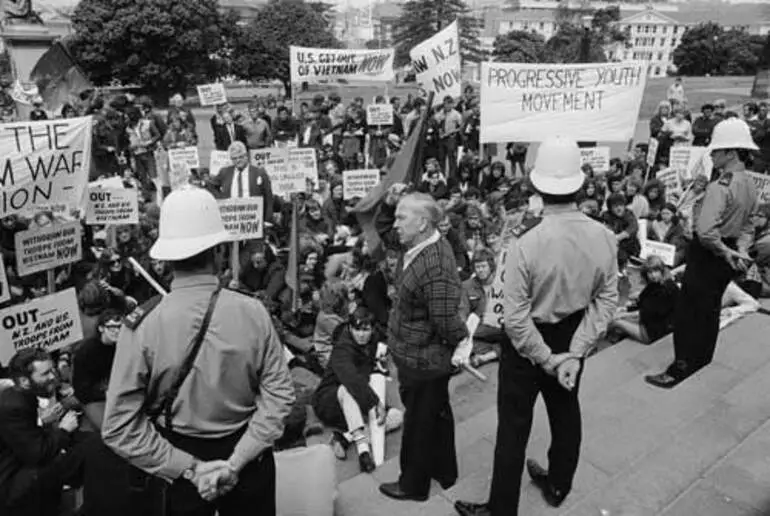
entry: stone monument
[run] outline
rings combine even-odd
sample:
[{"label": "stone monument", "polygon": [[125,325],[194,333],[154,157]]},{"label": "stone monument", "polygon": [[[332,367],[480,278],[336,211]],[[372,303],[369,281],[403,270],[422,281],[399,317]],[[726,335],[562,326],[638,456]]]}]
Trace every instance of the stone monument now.
[{"label": "stone monument", "polygon": [[30,79],[30,74],[40,58],[61,35],[51,31],[42,21],[32,8],[32,0],[0,0],[0,37],[10,56],[15,78],[24,83],[28,83]]}]

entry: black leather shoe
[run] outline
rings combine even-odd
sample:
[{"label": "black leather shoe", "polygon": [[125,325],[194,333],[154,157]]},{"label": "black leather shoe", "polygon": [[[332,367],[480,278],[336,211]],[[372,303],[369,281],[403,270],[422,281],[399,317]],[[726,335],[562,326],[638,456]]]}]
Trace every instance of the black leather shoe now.
[{"label": "black leather shoe", "polygon": [[528,459],[526,463],[527,471],[533,482],[541,491],[544,499],[551,507],[559,507],[567,496],[568,492],[556,489],[550,483],[548,479],[548,472],[534,460]]},{"label": "black leather shoe", "polygon": [[387,497],[397,500],[417,501],[422,502],[428,500],[428,495],[420,495],[408,493],[402,490],[399,482],[383,483],[379,487],[379,491]]},{"label": "black leather shoe", "polygon": [[359,464],[361,472],[366,473],[370,473],[376,469],[376,466],[372,458],[370,453],[368,451],[364,451],[359,454]]},{"label": "black leather shoe", "polygon": [[482,504],[463,501],[459,500],[455,502],[454,507],[457,512],[460,516],[491,516],[491,512],[487,504]]},{"label": "black leather shoe", "polygon": [[435,478],[435,479],[440,485],[443,490],[447,490],[454,486],[456,482],[456,478],[454,479],[441,479]]},{"label": "black leather shoe", "polygon": [[654,375],[648,375],[644,378],[647,383],[656,387],[667,389],[671,389],[680,383],[682,379],[676,376],[670,374],[666,372]]}]

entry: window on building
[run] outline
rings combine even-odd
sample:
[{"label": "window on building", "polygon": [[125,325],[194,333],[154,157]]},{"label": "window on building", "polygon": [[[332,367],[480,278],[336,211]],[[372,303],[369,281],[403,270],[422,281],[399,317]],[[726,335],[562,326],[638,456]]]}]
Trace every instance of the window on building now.
[{"label": "window on building", "polygon": [[652,28],[652,32],[654,35],[657,31],[657,25],[653,25]]},{"label": "window on building", "polygon": [[673,29],[673,34],[677,34],[678,32],[679,27],[678,26],[674,26]]},{"label": "window on building", "polygon": [[633,58],[634,60],[638,60],[638,52],[634,52],[633,54]]},{"label": "window on building", "polygon": [[660,41],[660,46],[665,46],[666,39],[665,38],[661,38]]},{"label": "window on building", "polygon": [[658,60],[661,61],[663,60],[663,55],[665,55],[661,52],[660,51],[657,55]]},{"label": "window on building", "polygon": [[663,27],[662,25],[662,33],[664,34],[668,33],[667,32],[668,27],[664,25]]},{"label": "window on building", "polygon": [[629,58],[629,52],[627,51],[625,52],[624,53],[624,60],[628,60]]},{"label": "window on building", "polygon": [[676,47],[677,42],[676,38],[672,38],[671,42],[671,46],[674,47]]},{"label": "window on building", "polygon": [[637,25],[636,27],[636,31],[637,33],[641,33],[642,31],[642,27],[641,25]]},{"label": "window on building", "polygon": [[540,22],[539,25],[539,27],[541,31],[545,29],[545,24],[544,22]]},{"label": "window on building", "polygon": [[644,32],[647,33],[651,32],[650,31],[650,27],[651,26],[647,25],[646,24]]},{"label": "window on building", "polygon": [[661,69],[658,65],[655,69],[655,75],[658,76],[661,74]]}]

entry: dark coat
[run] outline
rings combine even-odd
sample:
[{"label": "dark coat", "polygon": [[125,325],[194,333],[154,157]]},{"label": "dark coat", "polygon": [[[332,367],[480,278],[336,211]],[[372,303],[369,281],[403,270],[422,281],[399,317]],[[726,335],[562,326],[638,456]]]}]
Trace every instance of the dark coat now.
[{"label": "dark coat", "polygon": [[245,130],[240,124],[234,124],[234,130],[235,140],[232,139],[228,130],[224,124],[219,123],[212,119],[212,128],[214,136],[214,141],[216,149],[220,151],[226,151],[233,142],[234,141],[240,141],[245,145],[247,145],[247,135]]},{"label": "dark coat", "polygon": [[[263,197],[264,207],[264,221],[271,221],[273,216],[273,196],[270,178],[264,168],[249,165],[248,177],[249,192],[244,192],[245,195],[254,197],[259,196]],[[235,166],[229,166],[222,169],[218,175],[211,182],[216,197],[222,199],[230,198],[232,183],[235,176]]]},{"label": "dark coat", "polygon": [[651,343],[673,331],[675,308],[680,290],[673,280],[667,280],[662,283],[650,283],[644,288],[639,297],[638,304],[641,325],[645,328]]},{"label": "dark coat", "polygon": [[369,385],[369,377],[375,368],[376,362],[375,358],[379,334],[375,331],[367,344],[363,346],[356,343],[350,332],[348,324],[343,324],[333,335],[333,348],[326,371],[313,397],[312,404],[314,410],[319,419],[328,425],[341,428],[346,428],[345,420],[337,396],[338,387],[342,384],[356,401],[365,418],[378,403],[379,398]]}]

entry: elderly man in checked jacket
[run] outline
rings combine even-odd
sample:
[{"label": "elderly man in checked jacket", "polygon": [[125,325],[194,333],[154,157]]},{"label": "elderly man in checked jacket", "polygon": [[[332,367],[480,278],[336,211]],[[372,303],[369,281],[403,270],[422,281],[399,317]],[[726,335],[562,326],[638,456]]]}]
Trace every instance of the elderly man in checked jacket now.
[{"label": "elderly man in checked jacket", "polygon": [[401,474],[397,482],[382,484],[379,491],[394,499],[423,501],[428,498],[431,479],[436,479],[445,490],[457,481],[458,472],[454,438],[454,422],[449,399],[448,385],[453,365],[462,365],[468,362],[471,348],[464,322],[460,316],[462,288],[452,248],[436,228],[442,217],[441,210],[433,199],[425,194],[412,193],[403,197],[396,208],[394,228],[406,252],[397,269],[397,292],[388,325],[388,344],[398,369],[401,396],[405,407],[405,417],[400,458]]}]

